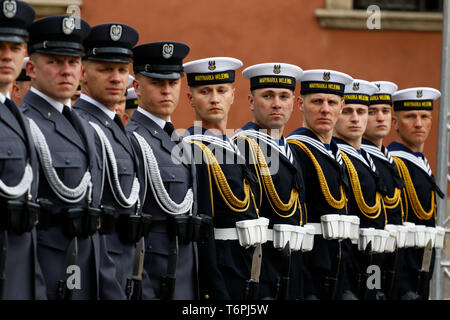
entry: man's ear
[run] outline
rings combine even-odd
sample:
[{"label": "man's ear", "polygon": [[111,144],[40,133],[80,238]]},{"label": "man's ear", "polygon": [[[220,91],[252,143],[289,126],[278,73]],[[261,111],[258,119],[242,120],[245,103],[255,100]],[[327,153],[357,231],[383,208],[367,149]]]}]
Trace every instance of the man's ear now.
[{"label": "man's ear", "polygon": [[398,120],[396,112],[395,111],[392,115],[391,122],[391,126],[397,133],[398,131]]},{"label": "man's ear", "polygon": [[300,111],[303,112],[304,110],[304,100],[300,94],[296,99],[297,105]]},{"label": "man's ear", "polygon": [[195,107],[193,103],[193,97],[191,92],[189,91],[186,93],[189,104],[192,108],[196,108]]},{"label": "man's ear", "polygon": [[232,99],[231,104],[235,103],[234,102],[235,94],[235,89],[233,86],[232,91]]},{"label": "man's ear", "polygon": [[87,73],[86,63],[84,63],[86,62],[82,63],[81,68],[81,73],[80,82],[84,85],[88,84],[87,83],[87,78],[86,71]]},{"label": "man's ear", "polygon": [[248,96],[248,101],[249,105],[248,105],[251,111],[254,111],[254,97],[252,93],[251,92]]},{"label": "man's ear", "polygon": [[339,114],[342,114],[343,109],[345,105],[345,101],[343,98],[341,101],[340,111],[339,109]]},{"label": "man's ear", "polygon": [[36,77],[36,63],[35,59],[29,59],[26,64],[25,66],[26,72],[29,75],[31,79],[35,79]]},{"label": "man's ear", "polygon": [[140,85],[138,80],[136,79],[138,78],[135,78],[132,83],[133,88],[134,87],[136,95],[137,95],[139,98],[141,94],[140,91]]}]

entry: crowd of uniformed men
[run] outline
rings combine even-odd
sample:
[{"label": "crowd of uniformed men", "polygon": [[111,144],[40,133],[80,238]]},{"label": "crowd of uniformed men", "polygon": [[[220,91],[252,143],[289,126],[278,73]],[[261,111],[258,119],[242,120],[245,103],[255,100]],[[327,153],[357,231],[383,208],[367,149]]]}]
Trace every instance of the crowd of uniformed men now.
[{"label": "crowd of uniformed men", "polygon": [[[17,0],[3,0],[0,9],[0,299],[130,299],[193,300],[202,299],[343,300],[428,299],[435,249],[442,248],[442,228],[436,227],[436,195],[442,197],[422,149],[432,126],[431,111],[440,91],[426,87],[398,90],[397,84],[387,81],[367,82],[333,70],[306,70],[292,64],[273,62],[249,66],[241,73],[251,84],[247,102],[254,118],[230,136],[227,121],[235,92],[233,85],[241,60],[218,56],[184,63],[190,47],[182,42],[168,41],[138,44],[138,31],[123,23],[108,23],[92,26],[82,19],[65,15],[51,16],[36,20],[32,6]],[[182,135],[169,120],[179,103],[181,82],[185,73],[189,89],[186,96],[196,115],[195,124]],[[293,133],[282,132],[296,105],[302,113],[303,121]],[[393,125],[397,139],[387,147],[382,143]],[[134,78],[128,74],[132,62]]]}]

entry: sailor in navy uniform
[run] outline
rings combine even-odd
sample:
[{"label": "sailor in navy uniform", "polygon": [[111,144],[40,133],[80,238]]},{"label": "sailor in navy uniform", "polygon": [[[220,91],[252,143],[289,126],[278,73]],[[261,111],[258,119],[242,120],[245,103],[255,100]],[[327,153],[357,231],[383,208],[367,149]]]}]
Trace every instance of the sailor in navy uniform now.
[{"label": "sailor in navy uniform", "polygon": [[14,81],[20,72],[26,52],[26,43],[29,34],[28,30],[35,16],[35,12],[30,5],[21,1],[0,1],[0,63],[2,67],[0,71],[0,135],[1,139],[0,148],[0,205],[1,209],[0,230],[0,299],[15,300],[46,299],[45,285],[36,252],[37,242],[35,224],[38,218],[39,206],[36,202],[37,190],[39,178],[39,165],[33,145],[28,123],[20,110],[11,99],[10,92]]},{"label": "sailor in navy uniform", "polygon": [[131,233],[127,226],[131,223],[128,219],[136,219],[135,215],[140,215],[139,198],[139,182],[137,176],[137,159],[119,115],[115,111],[116,103],[120,101],[124,95],[129,77],[129,65],[132,60],[132,47],[138,42],[138,34],[135,29],[125,24],[115,23],[107,23],[92,27],[89,37],[83,42],[86,52],[83,62],[84,68],[82,76],[82,92],[79,98],[73,106],[80,116],[88,121],[95,130],[98,143],[98,152],[101,160],[103,173],[102,188],[103,192],[101,204],[103,209],[102,226],[100,233],[104,235],[109,255],[112,259],[116,268],[116,279],[119,290],[105,288],[103,299],[125,299],[127,280],[132,277],[136,250],[136,243],[141,235]]},{"label": "sailor in navy uniform", "polygon": [[70,108],[70,99],[77,87],[81,73],[81,57],[83,53],[82,40],[89,35],[90,27],[86,21],[71,16],[61,15],[43,18],[36,21],[31,25],[28,49],[30,60],[27,65],[27,71],[32,80],[32,87],[24,98],[24,113],[29,119],[31,131],[41,166],[38,194],[41,206],[41,215],[38,227],[38,255],[44,275],[49,299],[96,299],[100,297],[99,289],[101,280],[99,274],[101,259],[108,258],[102,247],[98,232],[100,221],[100,194],[101,174],[98,157],[96,153],[93,128]]},{"label": "sailor in navy uniform", "polygon": [[[360,228],[365,229],[369,228],[384,229],[387,219],[382,198],[385,193],[385,188],[379,176],[372,158],[361,146],[361,140],[367,124],[369,99],[372,94],[376,92],[377,86],[367,81],[354,79],[351,84],[346,85],[344,93],[345,104],[334,129],[334,139],[341,151],[342,158],[345,164],[349,179],[350,189],[347,208],[349,214],[358,216],[360,220]],[[348,272],[354,276],[351,280],[351,291],[358,295],[360,299],[380,299],[384,296],[381,291],[370,290],[370,294],[359,294],[365,290],[366,283],[362,280],[367,268],[364,264],[366,257],[364,251],[360,251],[355,243],[352,248],[352,267]],[[379,266],[382,262],[382,256],[374,254],[372,264]],[[373,250],[375,243],[371,243]]]},{"label": "sailor in navy uniform", "polygon": [[[301,228],[307,221],[304,203],[304,197],[305,187],[300,168],[301,164],[295,160],[286,139],[283,135],[283,130],[293,111],[295,85],[303,73],[302,69],[294,64],[278,63],[266,63],[250,66],[243,71],[243,76],[250,81],[249,106],[253,113],[253,120],[241,128],[233,137],[240,151],[246,157],[246,163],[250,165],[260,184],[256,193],[259,210],[259,216],[269,219],[269,232],[274,232],[274,225],[289,225]],[[283,248],[275,248],[275,241],[268,241],[262,245],[262,267],[260,281],[260,298],[264,298],[277,296],[277,284],[280,277],[290,276],[290,287],[288,299],[303,299],[304,268],[302,252],[291,243],[291,259],[290,274],[286,273],[286,258],[283,254]]]},{"label": "sailor in navy uniform", "polygon": [[145,268],[150,278],[152,289],[146,295],[161,299],[189,300],[198,299],[197,259],[197,245],[191,236],[182,231],[190,227],[197,213],[194,199],[196,194],[195,169],[188,155],[180,138],[174,129],[170,116],[178,105],[182,76],[184,75],[182,61],[188,54],[189,48],[185,43],[171,41],[142,44],[133,49],[134,59],[133,67],[136,79],[134,83],[134,87],[139,100],[139,106],[126,127],[127,132],[137,152],[139,161],[139,176],[141,188],[141,201],[143,212],[150,213],[153,217],[150,233],[146,240]]},{"label": "sailor in navy uniform", "polygon": [[31,79],[26,72],[26,65],[29,59],[29,57],[25,57],[23,61],[22,69],[19,75],[13,84],[13,89],[12,87],[11,95],[16,105],[19,106],[23,103],[23,98],[24,96],[28,91],[31,85]]},{"label": "sailor in navy uniform", "polygon": [[[394,159],[400,174],[405,182],[405,188],[402,195],[408,199],[404,211],[404,221],[420,226],[436,227],[436,195],[444,199],[444,195],[436,183],[428,161],[423,152],[424,145],[432,126],[432,117],[433,101],[440,97],[440,91],[427,87],[418,87],[399,90],[393,96],[394,110],[393,127],[397,134],[397,140],[388,146],[389,151]],[[399,281],[399,295],[401,299],[413,300],[418,299],[428,299],[429,284],[425,292],[417,294],[418,275],[421,268],[424,249],[417,246],[405,249],[404,266]],[[428,280],[431,280],[434,268],[435,252],[433,247],[433,251]]]},{"label": "sailor in navy uniform", "polygon": [[133,114],[136,110],[138,106],[138,98],[135,91],[134,87],[132,87],[127,89],[125,104],[125,111],[128,117],[127,122],[125,125],[129,122]]},{"label": "sailor in navy uniform", "polygon": [[[257,218],[257,210],[254,195],[256,178],[246,166],[244,160],[236,147],[226,134],[228,114],[234,99],[234,92],[235,70],[242,66],[242,62],[237,59],[225,57],[212,57],[193,61],[184,64],[190,90],[187,94],[190,105],[195,109],[196,119],[194,125],[188,129],[189,135],[184,138],[187,143],[191,143],[193,147],[193,154],[200,157],[194,157],[196,164],[198,192],[203,196],[198,198],[198,211],[212,218],[215,230],[210,232],[208,241],[198,244],[199,252],[199,273],[200,295],[201,299],[226,300],[240,300],[244,298],[246,280],[250,279],[253,247],[242,247],[236,237],[220,234],[229,231],[236,233],[234,229],[237,221],[253,219]],[[220,168],[219,172],[214,170],[214,164]],[[239,162],[236,157],[240,157],[244,161]]]},{"label": "sailor in navy uniform", "polygon": [[[375,81],[371,82],[377,86],[377,91],[370,98],[368,113],[368,123],[362,141],[361,148],[365,150],[371,157],[386,188],[387,192],[383,199],[384,204],[387,216],[387,224],[396,226],[403,224],[403,209],[405,204],[401,196],[401,191],[404,187],[404,182],[400,177],[395,163],[386,146],[383,145],[383,139],[390,133],[392,118],[392,96],[398,88],[395,83],[387,81]],[[383,276],[382,288],[389,299],[397,299],[395,280],[399,275],[400,271],[400,263],[396,263],[402,255],[403,248],[398,248],[397,253],[386,253],[385,264],[382,268]],[[390,275],[393,271],[395,273]]]},{"label": "sailor in navy uniform", "polygon": [[301,164],[301,168],[304,179],[307,183],[305,190],[305,204],[308,214],[308,224],[315,226],[317,231],[315,237],[313,250],[307,254],[308,267],[312,277],[312,283],[307,289],[306,295],[320,299],[345,299],[344,290],[348,289],[348,276],[346,272],[347,252],[350,248],[351,243],[350,239],[325,238],[320,225],[322,216],[333,214],[346,215],[348,183],[344,165],[337,145],[332,139],[334,126],[343,107],[343,96],[345,85],[352,82],[352,78],[347,74],[332,70],[315,69],[305,71],[301,81],[300,109],[303,114],[303,127],[296,129],[287,138],[295,159]]}]

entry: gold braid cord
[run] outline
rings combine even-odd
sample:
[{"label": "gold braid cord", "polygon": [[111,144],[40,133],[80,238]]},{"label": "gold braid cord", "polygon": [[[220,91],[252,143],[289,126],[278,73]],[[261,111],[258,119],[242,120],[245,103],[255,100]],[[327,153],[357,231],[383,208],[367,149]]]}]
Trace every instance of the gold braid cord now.
[{"label": "gold braid cord", "polygon": [[202,151],[205,156],[206,163],[208,168],[209,185],[211,202],[212,214],[214,217],[214,210],[213,193],[211,175],[214,177],[214,180],[218,190],[223,200],[230,209],[235,212],[245,212],[249,207],[251,197],[257,214],[259,209],[256,205],[255,199],[249,183],[247,179],[243,178],[243,187],[245,196],[243,200],[238,199],[233,193],[223,172],[212,151],[204,144],[198,141],[192,141],[189,143],[197,145]]},{"label": "gold braid cord", "polygon": [[317,160],[313,154],[308,148],[305,144],[297,140],[288,140],[288,144],[289,143],[296,145],[302,149],[312,161],[317,173],[317,175],[322,193],[325,199],[329,205],[335,209],[342,209],[346,207],[347,201],[342,183],[339,187],[340,195],[340,200],[336,200],[330,192],[327,182],[321,167]]},{"label": "gold braid cord", "polygon": [[[358,174],[356,170],[348,156],[344,152],[340,151],[347,168],[354,195],[359,209],[366,217],[370,219],[374,219],[378,218],[381,212],[382,204],[382,197],[380,193],[376,191],[376,200],[374,206],[370,207],[365,201],[362,192],[359,179]],[[385,218],[385,223],[387,223],[387,218],[385,209],[384,208]]]},{"label": "gold braid cord", "polygon": [[[294,188],[292,188],[290,196],[288,203],[283,203],[278,194],[275,187],[264,155],[259,146],[257,142],[250,138],[245,136],[239,136],[245,139],[248,143],[254,160],[256,159],[255,168],[258,176],[258,180],[263,182],[264,190],[271,206],[275,213],[279,216],[283,218],[289,218],[294,214],[298,207],[300,211],[300,225],[302,225],[302,211],[299,198],[298,191]],[[292,210],[289,214],[285,215],[280,214],[277,210],[286,211]]]},{"label": "gold braid cord", "polygon": [[408,200],[417,218],[421,220],[428,220],[432,218],[432,217],[436,215],[436,211],[435,194],[433,190],[431,192],[431,200],[430,209],[428,212],[424,210],[419,200],[413,183],[408,169],[404,162],[400,158],[393,156],[393,159],[397,166],[400,175],[405,182],[405,192]]}]

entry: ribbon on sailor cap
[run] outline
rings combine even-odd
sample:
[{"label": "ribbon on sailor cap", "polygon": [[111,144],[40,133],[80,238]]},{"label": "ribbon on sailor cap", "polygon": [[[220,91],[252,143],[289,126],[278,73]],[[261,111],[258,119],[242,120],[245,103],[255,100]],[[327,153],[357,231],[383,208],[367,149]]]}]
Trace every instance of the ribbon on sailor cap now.
[{"label": "ribbon on sailor cap", "polygon": [[264,63],[251,66],[246,68],[242,73],[245,78],[250,80],[250,89],[251,91],[262,88],[284,88],[295,91],[296,82],[300,80],[303,74],[303,70],[299,67],[295,65],[284,63],[272,62],[270,63]]},{"label": "ribbon on sailor cap", "polygon": [[397,91],[398,87],[395,83],[388,81],[373,81],[372,83],[376,85],[377,87],[377,91],[373,94],[371,95],[370,100],[370,105],[383,104],[387,104],[392,105],[392,95]]},{"label": "ribbon on sailor cap", "polygon": [[126,107],[124,108],[128,109],[137,108],[138,106],[138,97],[136,93],[134,88],[128,88],[126,92]]},{"label": "ribbon on sailor cap", "polygon": [[401,90],[395,92],[392,98],[394,106],[394,111],[422,110],[433,110],[433,101],[440,97],[441,95],[440,91],[436,89],[429,87],[416,87],[414,88],[409,88]]},{"label": "ribbon on sailor cap", "polygon": [[212,57],[188,62],[183,65],[187,77],[188,85],[191,86],[197,86],[210,84],[231,83],[235,82],[235,70],[241,67],[244,64],[239,60],[234,58],[224,57]]},{"label": "ribbon on sailor cap", "polygon": [[346,85],[344,91],[344,99],[346,104],[361,104],[369,106],[370,100],[370,96],[377,91],[377,86],[374,84],[365,80],[359,79],[354,79],[351,83]]},{"label": "ribbon on sailor cap", "polygon": [[338,71],[323,69],[314,69],[310,70],[306,70],[303,75],[301,79],[301,94],[318,93],[327,93],[334,94],[338,95],[342,97],[344,93],[345,85],[349,84],[353,81],[352,77],[344,73]]}]

